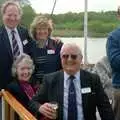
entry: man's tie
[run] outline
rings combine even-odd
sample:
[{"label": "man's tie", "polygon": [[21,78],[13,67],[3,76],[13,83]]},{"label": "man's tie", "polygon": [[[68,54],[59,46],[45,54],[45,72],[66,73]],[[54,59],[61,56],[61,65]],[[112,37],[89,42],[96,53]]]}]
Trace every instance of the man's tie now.
[{"label": "man's tie", "polygon": [[68,120],[77,120],[77,107],[76,96],[76,92],[73,80],[74,79],[76,78],[74,76],[70,76],[69,78],[70,82],[69,88],[68,101]]},{"label": "man's tie", "polygon": [[17,41],[15,37],[15,31],[13,29],[11,32],[12,36],[12,40],[13,50],[13,54],[14,58],[15,58],[20,55],[20,51]]}]

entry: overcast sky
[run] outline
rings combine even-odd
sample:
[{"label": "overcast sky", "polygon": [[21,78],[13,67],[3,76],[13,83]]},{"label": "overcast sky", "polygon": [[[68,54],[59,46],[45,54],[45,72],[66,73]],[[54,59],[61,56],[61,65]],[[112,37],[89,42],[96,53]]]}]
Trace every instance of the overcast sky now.
[{"label": "overcast sky", "polygon": [[[86,0],[57,0],[56,6],[54,12],[56,14],[70,12],[68,11],[75,12],[80,12],[84,11],[84,1]],[[88,0],[88,11],[100,11],[104,10],[102,11],[116,10],[117,8],[120,4],[120,0]],[[51,13],[53,5],[53,4],[55,0],[30,0],[30,1],[32,5],[32,6],[37,13]]]}]

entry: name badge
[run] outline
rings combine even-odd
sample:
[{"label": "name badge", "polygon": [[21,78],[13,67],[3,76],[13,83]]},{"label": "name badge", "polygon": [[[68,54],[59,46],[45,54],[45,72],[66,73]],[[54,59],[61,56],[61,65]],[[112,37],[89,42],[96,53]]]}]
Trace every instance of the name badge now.
[{"label": "name badge", "polygon": [[91,93],[91,88],[89,87],[85,88],[82,88],[81,91],[82,94],[89,93]]},{"label": "name badge", "polygon": [[23,45],[25,45],[29,42],[28,41],[27,39],[23,41]]},{"label": "name badge", "polygon": [[50,49],[52,50],[47,50],[47,54],[55,54],[55,50],[54,50]]}]

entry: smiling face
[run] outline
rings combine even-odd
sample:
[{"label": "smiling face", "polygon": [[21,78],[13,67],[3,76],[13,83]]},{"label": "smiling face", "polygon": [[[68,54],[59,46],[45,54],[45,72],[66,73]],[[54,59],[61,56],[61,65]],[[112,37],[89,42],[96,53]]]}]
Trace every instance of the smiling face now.
[{"label": "smiling face", "polygon": [[47,40],[49,32],[48,34],[48,28],[49,27],[45,26],[38,25],[36,28],[36,40]]},{"label": "smiling face", "polygon": [[32,73],[32,66],[30,65],[24,61],[21,62],[17,65],[16,72],[18,80],[27,81],[29,81],[31,77]]},{"label": "smiling face", "polygon": [[20,12],[16,5],[11,5],[13,4],[9,5],[6,7],[4,14],[3,12],[3,23],[8,27],[11,29],[13,29],[19,24],[20,20],[21,17]]},{"label": "smiling face", "polygon": [[82,57],[81,52],[77,45],[73,44],[66,44],[65,46],[64,44],[61,50],[61,60],[62,66],[65,72],[66,72],[71,75],[73,75],[80,70],[80,66],[82,61]]}]

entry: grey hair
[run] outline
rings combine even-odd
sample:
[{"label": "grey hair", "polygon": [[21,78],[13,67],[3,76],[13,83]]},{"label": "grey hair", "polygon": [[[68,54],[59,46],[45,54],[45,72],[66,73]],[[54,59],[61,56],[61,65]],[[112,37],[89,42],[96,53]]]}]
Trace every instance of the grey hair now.
[{"label": "grey hair", "polygon": [[10,5],[13,5],[17,7],[19,11],[20,16],[22,16],[23,12],[19,3],[19,2],[11,0],[10,0],[8,1],[7,1],[2,5],[1,10],[1,14],[4,15],[7,7]]},{"label": "grey hair", "polygon": [[83,54],[82,56],[82,50],[81,49],[77,44],[73,43],[67,43],[63,44],[63,45],[61,49],[60,53],[61,57],[62,55],[63,54],[65,49],[68,48],[74,49],[78,52],[76,53],[79,54],[82,58]]},{"label": "grey hair", "polygon": [[15,58],[17,59],[13,62],[12,69],[12,75],[14,78],[17,74],[17,65],[22,62],[24,62],[31,66],[31,71],[32,69],[31,74],[32,74],[35,68],[33,61],[30,56],[24,53],[19,56]]}]

